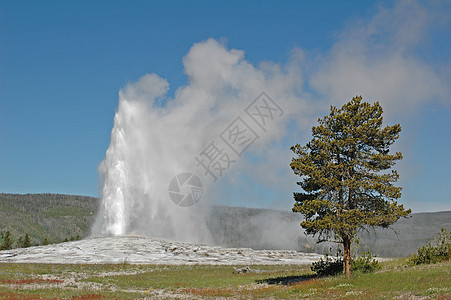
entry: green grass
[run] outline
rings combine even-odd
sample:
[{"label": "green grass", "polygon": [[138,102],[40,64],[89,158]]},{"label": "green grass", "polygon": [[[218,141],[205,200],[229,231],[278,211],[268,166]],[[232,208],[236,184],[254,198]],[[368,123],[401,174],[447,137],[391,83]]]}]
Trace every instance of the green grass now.
[{"label": "green grass", "polygon": [[451,296],[451,262],[432,265],[407,266],[405,259],[383,263],[382,271],[371,274],[355,273],[348,279],[340,276],[321,278],[314,278],[308,266],[251,266],[252,269],[261,271],[257,273],[237,274],[231,266],[183,265],[179,266],[134,265],[128,264],[106,265],[14,264],[0,264],[0,298],[72,298],[76,299],[165,297],[169,295],[188,295],[195,299],[202,298],[228,297],[245,298],[298,298],[325,299],[335,297],[346,299],[391,299],[395,297],[430,296],[434,298],[446,298]]},{"label": "green grass", "polygon": [[292,292],[300,295],[312,297],[327,298],[337,296],[345,296],[351,298],[385,298],[390,299],[396,296],[410,295],[421,296],[428,296],[433,295],[438,296],[451,295],[451,287],[449,283],[451,281],[450,264],[425,265],[416,267],[404,267],[400,264],[395,268],[387,268],[383,271],[372,274],[355,273],[350,279],[346,279],[341,276],[332,277],[317,281],[309,290],[303,287],[295,288]]},{"label": "green grass", "polygon": [[252,268],[263,272],[259,273],[235,274],[234,270],[231,266],[184,265],[180,266],[157,266],[149,267],[142,273],[134,275],[123,275],[104,277],[94,277],[84,280],[105,284],[113,284],[123,288],[131,287],[141,289],[151,288],[162,289],[170,289],[172,290],[180,288],[221,288],[243,284],[249,284],[266,279],[270,276],[289,276],[298,275],[301,273],[308,273],[308,266],[299,267],[295,266],[252,266]]}]

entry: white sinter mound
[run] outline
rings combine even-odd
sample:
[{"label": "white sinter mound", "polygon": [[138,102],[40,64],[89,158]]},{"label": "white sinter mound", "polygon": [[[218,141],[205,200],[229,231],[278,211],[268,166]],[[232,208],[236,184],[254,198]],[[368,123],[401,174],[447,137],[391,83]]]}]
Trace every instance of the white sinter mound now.
[{"label": "white sinter mound", "polygon": [[233,265],[272,264],[307,264],[318,260],[323,255],[311,253],[303,253],[290,250],[254,250],[246,248],[227,248],[170,241],[138,236],[95,238],[83,240],[43,246],[0,251],[0,262],[29,263],[72,263],[76,264],[119,263],[125,262],[135,264],[210,264]]}]

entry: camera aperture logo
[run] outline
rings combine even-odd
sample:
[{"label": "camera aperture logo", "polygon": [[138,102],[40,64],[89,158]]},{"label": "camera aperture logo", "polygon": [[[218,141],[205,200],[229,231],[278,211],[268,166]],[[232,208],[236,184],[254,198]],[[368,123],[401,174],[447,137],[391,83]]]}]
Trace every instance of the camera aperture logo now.
[{"label": "camera aperture logo", "polygon": [[183,207],[187,207],[195,205],[201,198],[203,193],[203,189],[201,181],[197,176],[191,173],[185,172],[187,173],[181,173],[174,177],[171,181],[168,189],[169,195],[172,201],[177,205]]}]

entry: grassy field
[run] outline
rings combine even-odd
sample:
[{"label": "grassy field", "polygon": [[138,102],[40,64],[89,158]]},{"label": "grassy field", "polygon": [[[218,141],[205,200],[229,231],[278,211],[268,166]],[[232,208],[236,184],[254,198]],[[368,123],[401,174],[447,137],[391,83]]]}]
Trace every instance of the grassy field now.
[{"label": "grassy field", "polygon": [[331,298],[354,299],[370,298],[379,299],[410,299],[415,296],[447,299],[451,298],[451,262],[432,265],[424,265],[412,267],[406,265],[406,260],[383,262],[383,271],[371,274],[355,273],[349,280],[340,276],[315,279],[308,266],[251,266],[251,273],[238,274],[231,266],[184,265],[180,266],[133,265],[127,263],[115,265],[81,265],[31,264],[0,264],[0,298],[19,299],[61,298],[84,299],[123,298],[207,298],[230,297],[250,299],[255,298],[292,298],[327,299]]}]

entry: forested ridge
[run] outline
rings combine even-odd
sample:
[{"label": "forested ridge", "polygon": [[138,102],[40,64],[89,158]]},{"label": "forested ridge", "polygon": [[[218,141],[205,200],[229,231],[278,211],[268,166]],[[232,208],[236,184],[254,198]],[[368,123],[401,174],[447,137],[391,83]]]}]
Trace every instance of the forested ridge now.
[{"label": "forested ridge", "polygon": [[0,194],[0,230],[3,236],[8,230],[16,241],[23,235],[28,234],[32,244],[42,244],[46,239],[48,243],[55,243],[77,237],[82,238],[87,236],[97,208],[97,199],[92,197],[79,196],[56,194]]}]

